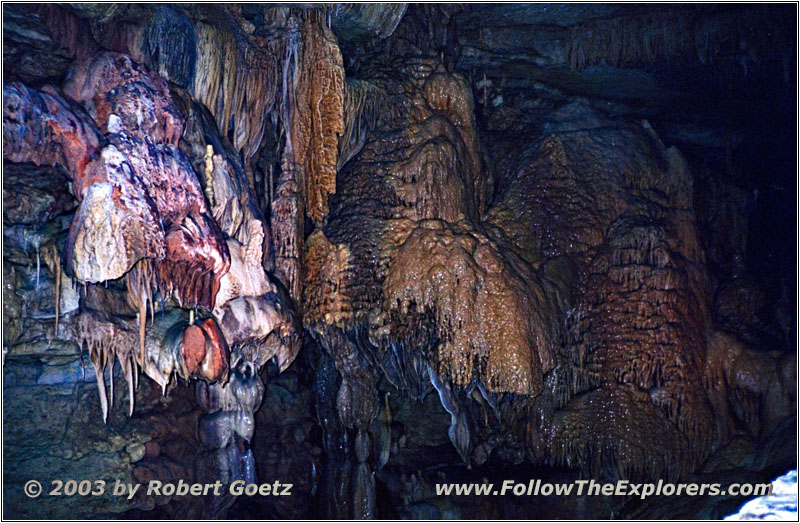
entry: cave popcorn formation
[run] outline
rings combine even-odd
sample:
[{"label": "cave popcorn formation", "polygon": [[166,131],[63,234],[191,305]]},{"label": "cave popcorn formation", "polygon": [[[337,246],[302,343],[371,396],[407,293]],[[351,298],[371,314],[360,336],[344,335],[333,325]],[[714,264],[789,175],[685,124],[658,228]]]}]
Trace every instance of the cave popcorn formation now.
[{"label": "cave popcorn formation", "polygon": [[[783,459],[767,442],[789,430],[796,406],[796,356],[780,348],[795,330],[782,301],[767,321],[763,286],[747,272],[749,197],[732,184],[731,137],[724,146],[728,173],[721,177],[690,148],[670,146],[677,133],[635,115],[663,116],[646,105],[605,104],[604,79],[673,60],[699,66],[746,81],[762,54],[770,68],[778,63],[762,33],[777,23],[768,10],[657,11],[601,6],[582,11],[559,5],[554,15],[517,5],[502,13],[489,7],[384,5],[231,6],[40,6],[10,9],[9,29],[16,38],[41,37],[12,50],[25,58],[3,88],[4,163],[20,189],[5,186],[4,240],[14,251],[4,264],[4,356],[27,350],[25,306],[48,319],[47,351],[78,345],[94,367],[106,452],[125,434],[126,472],[137,479],[191,474],[200,479],[257,482],[263,473],[292,475],[320,513],[333,518],[466,516],[469,512],[431,494],[432,483],[498,467],[541,467],[593,478],[670,481]],[[517,37],[480,22],[484,13],[541,28],[523,45],[504,40]],[[29,63],[44,41],[57,52],[47,75]],[[194,508],[204,515],[225,516],[236,501],[224,497]],[[305,514],[285,499],[268,506],[277,513]],[[724,61],[733,54],[742,61],[744,80]],[[43,372],[39,385],[76,380]],[[52,293],[54,305],[44,313],[37,294]],[[155,510],[156,500],[137,500],[134,510]],[[399,504],[393,513],[378,504],[380,495]],[[620,84],[622,101],[643,96]],[[114,407],[127,394],[127,421]],[[682,130],[706,148],[709,136]],[[175,464],[181,451],[192,464],[185,471]],[[126,386],[115,392],[115,366]],[[783,279],[768,291],[787,293]],[[637,505],[614,506],[635,515]],[[24,216],[34,205],[41,219]]]}]

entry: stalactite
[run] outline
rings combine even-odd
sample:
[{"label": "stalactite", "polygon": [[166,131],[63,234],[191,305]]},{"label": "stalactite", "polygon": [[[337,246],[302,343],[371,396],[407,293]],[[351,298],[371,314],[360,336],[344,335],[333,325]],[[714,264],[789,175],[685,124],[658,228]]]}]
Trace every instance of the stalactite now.
[{"label": "stalactite", "polygon": [[[159,274],[168,291],[176,291],[181,301],[212,307],[219,279],[227,269],[227,255],[218,226],[210,217],[196,175],[186,159],[174,146],[183,128],[164,81],[153,76],[125,55],[106,53],[77,62],[64,89],[73,99],[83,103],[96,122],[53,90],[39,93],[20,86],[4,86],[4,155],[13,160],[65,166],[73,177],[72,190],[81,203],[73,222],[65,251],[66,264],[79,280],[95,282],[119,278],[143,257],[156,259]],[[100,149],[101,132],[107,145]]]},{"label": "stalactite", "polygon": [[61,259],[56,243],[49,243],[42,248],[42,255],[46,264],[51,272],[55,277],[55,289],[54,303],[55,315],[53,337],[58,338],[58,329],[60,317],[61,289],[62,275]]},{"label": "stalactite", "polygon": [[[709,318],[704,277],[699,269],[702,257],[691,215],[691,176],[677,150],[666,149],[649,127],[630,125],[601,131],[557,132],[543,138],[535,164],[520,170],[497,205],[490,212],[490,219],[509,232],[522,255],[536,263],[536,258],[524,253],[533,246],[554,260],[567,256],[579,263],[577,271],[546,262],[539,270],[545,281],[578,285],[583,295],[570,297],[563,304],[567,320],[553,390],[556,409],[549,427],[545,418],[529,439],[536,455],[571,466],[591,460],[588,473],[628,474],[646,477],[662,473],[677,478],[704,460],[723,431],[702,388],[702,371],[706,345],[703,333]],[[656,451],[642,450],[632,434],[657,433],[672,434],[664,445],[669,459],[637,467],[642,456]],[[582,152],[597,147],[608,150],[625,139],[625,160],[598,159]],[[516,223],[546,223],[561,234],[541,233],[535,234],[507,219],[517,214]],[[589,117],[584,107],[565,108],[561,121]],[[520,208],[518,201],[535,201]]]},{"label": "stalactite", "polygon": [[172,227],[166,237],[167,252],[165,257],[156,261],[156,266],[160,288],[163,292],[172,293],[182,307],[203,307],[209,311],[213,308],[222,277],[227,273],[230,267],[230,254],[218,226],[211,216],[204,214],[195,217],[188,215],[178,224]]},{"label": "stalactite", "polygon": [[209,177],[205,189],[208,197],[213,199],[212,214],[224,234],[244,245],[248,245],[249,269],[254,276],[263,271],[263,266],[273,266],[271,243],[263,241],[266,235],[271,232],[252,198],[250,189],[234,170],[235,168],[218,153],[206,158],[206,172],[213,172],[213,176]]},{"label": "stalactite", "polygon": [[389,459],[391,451],[392,439],[392,432],[391,428],[392,418],[392,413],[389,400],[390,393],[384,393],[384,405],[379,414],[379,425],[377,443],[377,469],[380,470],[385,466]]},{"label": "stalactite", "polygon": [[[129,415],[133,415],[135,397],[134,393],[140,370],[156,382],[165,394],[172,377],[176,376],[186,381],[197,379],[213,384],[226,384],[229,374],[229,349],[219,326],[213,318],[206,318],[193,325],[187,324],[184,311],[174,309],[153,319],[153,324],[146,332],[143,345],[140,336],[142,331],[131,327],[118,318],[106,319],[93,312],[81,312],[72,324],[72,336],[81,347],[87,348],[96,371],[103,419],[107,421],[109,409],[113,406],[113,381],[110,390],[110,400],[106,391],[105,370],[110,368],[112,381],[115,359],[119,364],[128,385],[129,401]],[[140,268],[140,274],[131,276],[131,284],[139,286],[140,292],[133,297],[140,303],[146,303],[145,291],[147,277]],[[143,349],[141,358],[137,358],[137,338]]]},{"label": "stalactite", "polygon": [[371,129],[375,127],[379,114],[383,113],[384,119],[392,116],[384,114],[388,106],[385,93],[374,84],[368,81],[347,78],[344,85],[343,110],[343,131],[339,138],[338,151],[337,170],[341,170],[344,165],[363,148]]},{"label": "stalactite", "polygon": [[301,305],[301,267],[302,243],[304,236],[305,212],[305,203],[302,193],[302,173],[298,173],[299,165],[295,162],[292,123],[295,100],[294,94],[300,49],[300,34],[296,19],[290,18],[287,22],[288,26],[296,28],[295,36],[286,47],[281,70],[281,103],[279,109],[279,116],[286,130],[284,150],[281,155],[280,170],[274,197],[271,204],[273,243],[275,247],[275,266],[277,274],[297,304]]},{"label": "stalactite", "polygon": [[272,205],[273,226],[272,230],[275,244],[276,264],[276,272],[288,289],[292,298],[299,303],[302,295],[302,267],[301,258],[303,247],[305,213],[303,200],[294,165],[288,157],[284,156],[275,196]]},{"label": "stalactite", "polygon": [[60,6],[53,4],[38,4],[36,10],[43,19],[46,27],[50,28],[51,36],[73,55],[79,58],[90,55],[97,51],[99,47],[92,36],[91,32],[86,30],[86,22],[80,19]]},{"label": "stalactite", "polygon": [[428,365],[428,376],[434,388],[437,392],[439,396],[441,404],[451,417],[451,421],[448,431],[448,436],[463,460],[469,464],[470,448],[470,437],[469,430],[462,407],[456,402],[455,397],[449,384],[441,380],[436,372]]},{"label": "stalactite", "polygon": [[322,231],[318,230],[311,234],[307,240],[305,261],[306,267],[303,286],[308,291],[304,293],[304,302],[303,307],[306,312],[304,320],[308,326],[318,322],[323,322],[328,325],[345,325],[353,318],[354,308],[352,303],[342,290],[346,288],[348,278],[352,278],[352,269],[349,264],[350,256],[349,250],[346,245],[335,246],[327,239]]},{"label": "stalactite", "polygon": [[345,28],[349,32],[370,37],[376,36],[381,39],[385,39],[391,36],[399,24],[407,10],[408,4],[404,3],[388,4],[347,4],[342,3],[332,5],[329,12],[329,17],[333,17],[338,27]]},{"label": "stalactite", "polygon": [[[228,382],[229,372],[229,347],[219,325],[213,318],[207,318],[196,324],[190,324],[183,332],[183,342],[181,348],[181,377],[187,380],[193,377],[199,377],[210,383],[219,383],[223,385]],[[193,334],[196,339],[194,343],[189,342]]]},{"label": "stalactite", "polygon": [[144,368],[145,358],[145,337],[147,314],[147,305],[150,304],[151,315],[154,320],[155,313],[153,295],[158,289],[155,269],[151,261],[145,259],[139,261],[126,275],[126,284],[130,303],[137,312],[140,351],[141,353],[140,365]]},{"label": "stalactite", "polygon": [[264,237],[260,222],[251,219],[248,244],[244,245],[230,237],[227,243],[231,258],[231,269],[222,277],[213,310],[228,344],[241,350],[247,360],[259,368],[272,358],[277,357],[281,372],[293,361],[299,349],[299,335],[300,329],[289,299],[276,282],[267,275],[262,266],[262,244]]},{"label": "stalactite", "polygon": [[[337,199],[345,214],[309,238],[306,253],[305,291],[306,325],[313,329],[322,324],[346,328],[369,317],[370,339],[383,353],[373,359],[386,361],[384,354],[400,354],[387,366],[400,381],[416,374],[416,381],[426,373],[410,369],[423,358],[407,353],[403,347],[427,343],[426,330],[410,318],[434,318],[440,344],[433,352],[439,372],[456,384],[465,386],[478,376],[490,390],[534,394],[541,390],[543,374],[554,367],[553,336],[546,326],[553,324],[544,317],[549,307],[543,290],[518,262],[501,254],[501,247],[465,219],[479,216],[485,202],[485,187],[481,181],[471,97],[462,78],[448,73],[433,61],[419,61],[401,68],[405,78],[414,78],[415,86],[381,105],[382,120],[369,122],[384,136],[404,121],[409,128],[398,130],[390,152],[374,142],[360,155],[365,159],[348,171],[346,193]],[[347,83],[344,144],[356,142],[364,119],[372,119],[370,104],[383,98],[377,84]],[[377,290],[360,280],[373,278],[367,274],[376,274]],[[374,182],[375,193],[363,201],[363,191]],[[352,218],[365,200],[363,222]],[[505,323],[507,317],[526,319]],[[403,333],[420,337],[412,342]],[[377,305],[383,310],[364,310]]]},{"label": "stalactite", "polygon": [[311,12],[302,27],[303,43],[296,81],[295,100],[291,122],[294,162],[303,167],[302,176],[306,214],[318,224],[327,213],[328,208],[327,201],[328,195],[336,191],[336,172],[339,136],[343,134],[344,69],[341,55],[333,33]]}]

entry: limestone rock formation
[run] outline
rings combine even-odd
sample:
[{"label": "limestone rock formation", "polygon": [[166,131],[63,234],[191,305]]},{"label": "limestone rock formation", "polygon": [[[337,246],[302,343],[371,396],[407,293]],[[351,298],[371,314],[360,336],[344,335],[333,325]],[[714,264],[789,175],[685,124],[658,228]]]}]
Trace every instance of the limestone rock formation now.
[{"label": "limestone rock formation", "polygon": [[[476,497],[440,495],[436,483],[497,483],[510,478],[567,483],[576,479],[736,483],[768,481],[796,462],[796,246],[789,225],[795,221],[796,15],[791,6],[664,5],[246,4],[13,4],[4,7],[3,212],[4,511],[11,517],[240,518],[504,518],[573,516],[579,518],[722,517],[743,498],[708,496],[640,499],[596,496],[520,497],[499,505]],[[19,493],[26,480],[96,477],[109,481],[292,482],[292,497],[138,496],[30,505]]]}]

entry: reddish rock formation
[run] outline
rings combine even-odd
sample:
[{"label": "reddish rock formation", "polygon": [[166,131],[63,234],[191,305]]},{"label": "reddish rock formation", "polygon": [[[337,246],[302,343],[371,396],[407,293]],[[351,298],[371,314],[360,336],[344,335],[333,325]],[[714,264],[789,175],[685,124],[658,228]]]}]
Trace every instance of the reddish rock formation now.
[{"label": "reddish rock formation", "polygon": [[[96,120],[95,125],[80,111],[72,108],[53,90],[37,95],[23,86],[9,87],[4,106],[4,134],[10,159],[65,167],[73,175],[72,190],[81,203],[72,227],[66,257],[71,272],[81,281],[100,282],[120,277],[142,258],[156,259],[161,282],[187,304],[212,306],[220,278],[228,269],[228,254],[216,223],[207,216],[208,210],[196,176],[183,155],[174,147],[182,128],[164,83],[149,76],[125,56],[107,54],[78,64],[64,90],[83,103]],[[204,281],[208,273],[209,277],[204,287],[191,286],[198,280]],[[42,113],[36,117],[24,117],[32,111]],[[26,136],[26,141],[16,140],[15,135]],[[101,136],[107,145],[100,147]]]}]

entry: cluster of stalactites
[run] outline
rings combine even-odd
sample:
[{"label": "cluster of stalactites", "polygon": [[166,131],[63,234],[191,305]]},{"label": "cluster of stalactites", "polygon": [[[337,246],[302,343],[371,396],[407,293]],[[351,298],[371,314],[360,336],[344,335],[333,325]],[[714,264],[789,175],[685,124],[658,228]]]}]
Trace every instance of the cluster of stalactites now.
[{"label": "cluster of stalactites", "polygon": [[[155,69],[160,76],[187,90],[194,98],[209,109],[222,133],[232,132],[232,145],[247,159],[253,158],[263,143],[266,129],[266,116],[284,99],[278,79],[284,74],[284,65],[297,50],[300,39],[297,21],[278,7],[266,10],[270,23],[269,34],[256,36],[244,29],[234,10],[215,6],[205,6],[190,10],[165,5],[153,10],[152,16],[136,21],[126,19],[125,8],[108,10],[105,24],[114,19],[115,31],[87,31],[86,26],[88,22],[57,6],[44,6],[37,9],[45,18],[54,38],[69,51],[79,57],[93,55],[101,46],[92,37],[93,32],[104,47],[125,53]],[[271,11],[280,11],[280,17]]]},{"label": "cluster of stalactites", "polygon": [[[779,29],[781,21],[776,19],[776,12],[757,8],[751,10],[746,20],[737,13],[720,10],[700,16],[692,16],[681,10],[656,10],[650,13],[625,15],[590,21],[571,27],[568,55],[571,68],[579,70],[594,64],[606,63],[616,66],[652,64],[658,61],[681,56],[697,59],[701,64],[708,64],[737,52],[745,53],[748,57],[740,61],[746,75],[747,60],[759,61],[761,55],[773,53],[776,46],[790,46],[790,42],[786,41],[788,33]],[[731,31],[737,36],[731,38]]]},{"label": "cluster of stalactites", "polygon": [[[134,390],[137,384],[140,364],[136,352],[135,334],[123,326],[110,322],[99,320],[93,313],[83,313],[76,318],[74,326],[76,340],[81,348],[87,348],[96,373],[98,390],[103,420],[107,422],[109,408],[114,402],[114,367],[118,360],[128,386],[129,402],[129,414],[132,415],[134,407]],[[106,387],[106,370],[109,370],[110,397]]]},{"label": "cluster of stalactites", "polygon": [[337,409],[345,425],[369,422],[375,415],[364,400],[380,375],[405,392],[422,397],[433,385],[451,419],[447,434],[464,460],[470,461],[471,440],[467,409],[456,398],[463,389],[534,396],[543,391],[545,374],[555,366],[552,306],[536,276],[508,256],[477,222],[485,207],[486,190],[475,127],[471,92],[461,76],[449,73],[434,60],[422,60],[399,65],[402,89],[384,77],[369,81],[347,79],[344,94],[344,132],[339,141],[339,166],[345,168],[329,222],[307,238],[303,274],[304,324],[332,356],[343,380],[337,395]]},{"label": "cluster of stalactites", "polygon": [[379,113],[388,110],[388,101],[384,91],[379,87],[370,81],[347,78],[344,85],[343,110],[343,132],[339,139],[337,170],[339,170],[364,147],[369,133],[377,122]]},{"label": "cluster of stalactites", "polygon": [[[249,163],[262,146],[269,116],[277,117],[285,132],[284,161],[272,205],[276,223],[286,223],[286,227],[276,227],[272,239],[278,255],[277,271],[295,299],[299,301],[300,291],[303,225],[307,215],[318,224],[327,212],[327,198],[335,189],[340,137],[344,132],[344,108],[345,88],[343,62],[336,40],[322,11],[317,9],[289,9],[277,7],[265,10],[265,24],[256,34],[238,15],[236,9],[204,8],[189,11],[172,7],[161,7],[141,23],[121,22],[121,33],[115,37],[103,36],[103,45],[129,53],[137,60],[151,65],[163,77],[186,89],[191,96],[210,111],[221,133],[230,136],[233,147]],[[159,268],[159,273],[194,271],[189,261],[178,267]],[[168,27],[181,27],[179,36]],[[63,35],[64,44],[70,44],[70,35]],[[69,20],[76,19],[70,14],[64,14]],[[178,288],[179,293],[193,290]],[[93,49],[99,45],[92,40]]]},{"label": "cluster of stalactites", "polygon": [[[427,355],[437,374],[461,387],[480,379],[490,391],[537,395],[542,389],[544,374],[555,366],[545,293],[532,276],[530,286],[496,243],[486,236],[472,220],[480,216],[486,201],[470,91],[462,77],[449,73],[433,60],[421,60],[399,65],[404,91],[388,96],[387,80],[347,81],[345,89],[345,125],[340,144],[340,166],[363,148],[364,153],[350,163],[340,199],[349,203],[346,216],[357,215],[364,196],[364,182],[387,188],[369,196],[369,201],[386,205],[377,218],[373,204],[364,209],[365,221],[347,221],[350,229],[364,228],[365,238],[336,243],[354,234],[337,223],[309,236],[305,259],[304,320],[311,330],[335,326],[347,331],[368,322],[370,341],[388,355],[403,344],[416,345],[408,338],[409,330],[426,331],[422,325],[432,317],[440,346]],[[370,132],[379,128],[383,136],[394,132],[389,151],[380,140],[367,142]],[[364,285],[361,280],[376,277],[376,286]],[[405,365],[398,364],[397,376],[405,376]],[[362,255],[363,249],[372,250],[366,261]],[[365,225],[374,219],[378,226]]]},{"label": "cluster of stalactites", "polygon": [[[165,80],[175,73],[158,66],[160,77],[142,63],[162,65],[176,47],[164,46],[159,57],[141,56],[160,33],[149,31],[147,45],[139,48],[142,26],[128,25],[113,49],[136,49],[135,58],[123,53],[102,52],[80,53],[62,92],[48,86],[41,93],[16,84],[4,90],[4,156],[12,160],[64,166],[72,176],[75,195],[81,202],[66,249],[67,265],[80,281],[97,282],[124,278],[129,305],[137,312],[138,329],[120,317],[99,315],[87,310],[75,317],[72,332],[79,344],[88,349],[95,368],[104,422],[114,401],[113,370],[117,360],[128,383],[131,413],[140,370],[166,389],[173,376],[223,385],[228,380],[230,346],[256,370],[274,356],[282,372],[294,359],[300,346],[299,330],[289,298],[267,277],[261,263],[270,232],[253,205],[246,182],[225,155],[214,154],[213,147],[205,149],[204,190],[181,144],[194,138],[184,134],[184,122]],[[341,96],[343,81],[341,54],[334,69],[332,86],[313,83],[314,69],[300,82],[296,69],[300,53],[299,28],[258,45],[210,22],[194,23],[198,58],[191,68],[194,84],[186,85],[188,92],[211,110],[222,133],[232,130],[234,146],[248,161],[260,146],[269,114],[278,99],[289,100],[289,93],[325,109],[314,114],[313,133],[297,136],[309,166],[299,172],[323,173],[326,196],[335,180],[336,147],[341,128]],[[325,29],[326,44],[309,43],[305,66],[331,61],[326,53],[339,53],[331,33]],[[61,275],[59,253],[45,250],[46,261],[54,263],[56,277]],[[307,113],[299,111],[290,117],[286,103],[280,108],[283,121],[299,120]],[[185,310],[163,308],[173,298],[179,307],[192,309],[188,322]],[[323,35],[309,22],[306,30],[312,39]],[[155,314],[155,300],[161,299],[161,315]],[[109,400],[106,370],[112,380]],[[214,316],[196,319],[210,311]],[[315,147],[325,149],[320,157]],[[293,223],[303,223],[302,214]]]},{"label": "cluster of stalactites", "polygon": [[440,372],[458,386],[467,386],[477,377],[490,391],[535,395],[542,390],[544,374],[554,367],[553,335],[547,328],[552,322],[548,315],[550,307],[543,290],[532,276],[526,282],[510,265],[494,242],[464,224],[450,227],[439,221],[427,221],[405,235],[399,226],[395,231],[403,235],[390,242],[400,246],[384,283],[385,307],[406,316],[412,306],[419,313],[429,312],[435,315],[440,343],[437,352]]},{"label": "cluster of stalactites", "polygon": [[[283,78],[284,88],[292,99],[291,110],[284,116],[287,132],[278,185],[272,205],[273,236],[276,258],[276,271],[297,304],[302,304],[302,288],[304,245],[304,224],[307,215],[318,225],[328,212],[327,197],[336,191],[336,178],[340,136],[344,133],[344,72],[341,54],[333,34],[316,13],[311,11],[302,25],[302,44],[300,52],[293,56],[295,68],[293,78]],[[288,57],[284,67],[285,74],[289,73],[290,61]]]},{"label": "cluster of stalactites", "polygon": [[[212,317],[187,321],[184,311],[174,309],[151,317],[151,324],[147,331],[140,329],[138,333],[121,320],[101,317],[98,313],[87,311],[78,314],[72,323],[72,336],[81,348],[87,349],[96,372],[100,403],[104,422],[107,421],[109,411],[114,403],[114,367],[118,361],[128,388],[129,415],[133,415],[136,388],[140,371],[155,381],[165,394],[168,386],[175,376],[184,380],[199,379],[211,383],[226,384],[229,374],[229,349],[220,327]],[[138,284],[143,291],[149,276],[144,267],[137,267],[137,273],[128,279],[128,284]],[[108,387],[105,374],[108,370]]]},{"label": "cluster of stalactites", "polygon": [[154,320],[155,313],[153,297],[158,288],[155,270],[151,261],[147,259],[143,259],[138,262],[127,274],[125,279],[128,292],[127,296],[129,303],[137,312],[137,317],[139,329],[140,363],[143,367],[145,359],[145,338],[147,314],[148,303],[149,304],[151,313],[151,321]]},{"label": "cluster of stalactites", "polygon": [[207,107],[215,118],[218,128],[224,133],[233,128],[233,146],[238,151],[243,151],[245,159],[253,158],[263,142],[268,113],[274,108],[281,95],[279,81],[287,58],[291,53],[290,46],[296,46],[297,38],[290,34],[291,28],[287,29],[287,35],[264,42],[263,48],[248,41],[244,35],[237,34],[230,29],[198,21],[195,25],[196,57],[194,80],[190,91],[194,98]]}]

